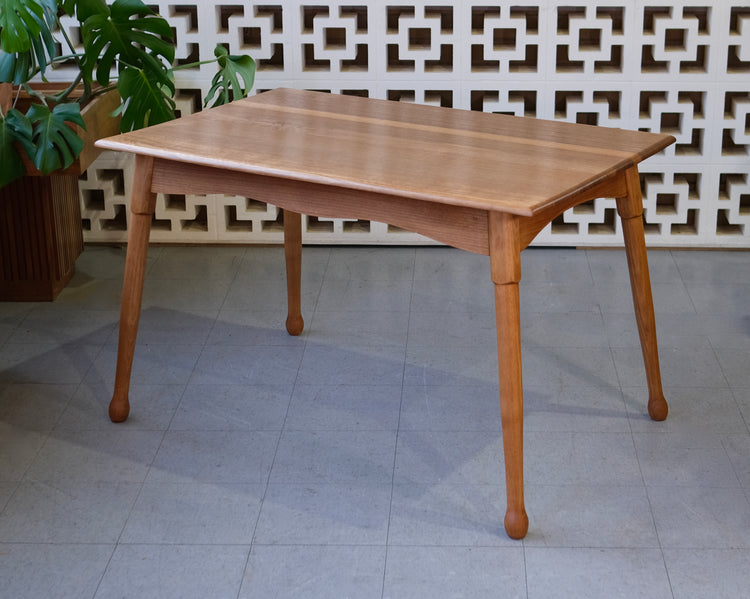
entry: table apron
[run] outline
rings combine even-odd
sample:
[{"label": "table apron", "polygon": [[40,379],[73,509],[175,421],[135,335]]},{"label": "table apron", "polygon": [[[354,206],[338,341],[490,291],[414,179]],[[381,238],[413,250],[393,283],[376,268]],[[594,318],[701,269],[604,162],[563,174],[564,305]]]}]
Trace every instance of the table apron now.
[{"label": "table apron", "polygon": [[428,237],[457,248],[485,255],[489,255],[487,211],[474,208],[435,203],[411,198],[289,179],[273,176],[266,176],[156,159],[154,163],[152,190],[157,193],[210,194],[217,193],[247,197],[292,211],[316,217],[370,220],[390,224]]},{"label": "table apron", "polygon": [[[154,161],[152,191],[156,193],[209,194],[223,194],[247,197],[285,209],[316,217],[370,220],[400,227],[454,247],[479,254],[489,255],[488,212],[482,209],[433,202],[406,197],[309,182],[275,176],[253,174],[156,158]],[[622,197],[626,195],[625,175],[623,171],[560,201],[531,216],[515,216],[519,221],[521,236],[521,249],[525,248],[548,223],[567,209],[599,197]]]}]

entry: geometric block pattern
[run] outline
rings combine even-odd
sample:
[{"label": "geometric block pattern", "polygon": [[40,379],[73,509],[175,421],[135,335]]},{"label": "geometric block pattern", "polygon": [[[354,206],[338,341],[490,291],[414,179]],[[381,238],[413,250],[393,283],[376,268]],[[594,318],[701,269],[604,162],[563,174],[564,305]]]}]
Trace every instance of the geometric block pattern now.
[{"label": "geometric block pattern", "polygon": [[[217,42],[235,53],[250,53],[258,63],[255,92],[282,86],[597,125],[672,133],[678,142],[641,165],[647,239],[652,246],[750,247],[750,0],[662,0],[658,2],[627,2],[623,0],[572,0],[569,4],[544,0],[515,0],[511,3],[451,2],[436,0],[353,0],[204,2],[191,0],[175,4],[158,0],[149,4],[167,18],[176,32],[178,63],[209,59]],[[201,243],[281,243],[284,213],[255,200],[251,197],[159,196],[152,236],[153,241]],[[124,241],[132,160],[105,152],[80,183],[87,241]],[[622,239],[613,199],[601,198],[565,212],[538,235],[535,245],[620,246]],[[305,243],[432,243],[422,237],[380,223],[306,217],[302,223]],[[183,114],[199,111],[213,74],[211,65],[177,71],[178,107]],[[65,67],[54,78],[66,79]]]}]

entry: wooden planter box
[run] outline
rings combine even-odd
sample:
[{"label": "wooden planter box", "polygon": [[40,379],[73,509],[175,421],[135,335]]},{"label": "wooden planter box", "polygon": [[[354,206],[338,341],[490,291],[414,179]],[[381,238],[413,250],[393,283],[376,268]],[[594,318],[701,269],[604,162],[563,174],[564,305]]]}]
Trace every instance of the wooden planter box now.
[{"label": "wooden planter box", "polygon": [[97,98],[81,111],[87,129],[79,133],[87,144],[75,163],[68,169],[43,177],[27,162],[27,170],[29,174],[0,189],[0,301],[51,301],[59,294],[75,272],[75,262],[83,249],[83,241],[78,179],[99,153],[93,144],[94,140],[118,133],[118,120],[109,116],[119,103],[119,96],[114,92]]}]

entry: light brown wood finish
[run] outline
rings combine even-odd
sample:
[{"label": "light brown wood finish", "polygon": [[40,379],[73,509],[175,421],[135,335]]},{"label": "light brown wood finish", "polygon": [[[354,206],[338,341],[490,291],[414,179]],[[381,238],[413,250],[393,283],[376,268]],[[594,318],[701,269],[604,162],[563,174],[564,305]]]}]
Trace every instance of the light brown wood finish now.
[{"label": "light brown wood finish", "polygon": [[287,284],[288,314],[286,321],[286,328],[289,334],[295,336],[300,335],[304,327],[304,322],[301,312],[301,257],[302,253],[301,234],[301,214],[294,212],[285,209],[283,216],[284,222],[284,238]]},{"label": "light brown wood finish", "polygon": [[246,195],[283,207],[289,308],[286,330],[298,335],[304,327],[300,310],[301,247],[300,214],[377,220],[405,228],[465,250],[490,255],[492,281],[495,287],[501,415],[503,430],[508,506],[504,525],[511,538],[523,538],[528,528],[523,486],[523,406],[519,290],[521,252],[544,226],[565,209],[600,196],[616,197],[623,221],[633,292],[650,389],[649,412],[656,420],[667,415],[660,381],[652,300],[647,268],[637,163],[675,141],[671,136],[627,131],[282,89],[141,131],[100,141],[100,147],[137,153],[134,227],[130,236],[124,286],[117,376],[111,414],[116,421],[127,417],[127,389],[134,350],[148,232],[155,192],[184,193],[225,193]]},{"label": "light brown wood finish", "polygon": [[576,195],[669,145],[669,136],[505,116],[293,90],[281,89],[190,116],[186,126],[184,119],[99,141],[100,147],[248,173],[447,204],[532,216],[546,207]]},{"label": "light brown wood finish", "polygon": [[501,414],[506,476],[507,509],[504,523],[506,531],[511,538],[518,539],[525,537],[528,527],[528,517],[524,508],[523,473],[523,405],[519,283],[521,279],[521,241],[519,219],[512,215],[500,212],[490,212],[489,219],[491,277],[494,284]]},{"label": "light brown wood finish", "polygon": [[153,161],[150,157],[137,155],[131,199],[131,219],[129,225],[128,244],[122,294],[118,350],[114,392],[109,408],[110,419],[114,422],[121,422],[127,419],[129,412],[129,387],[138,326],[140,315],[149,236],[152,218],[155,211],[156,194],[151,191],[153,168]]},{"label": "light brown wood finish", "polygon": [[646,372],[649,392],[648,411],[652,419],[659,421],[666,419],[668,412],[668,406],[663,394],[659,363],[655,321],[642,218],[643,208],[638,170],[634,167],[626,172],[627,194],[617,199],[617,207],[622,223],[636,317]]}]

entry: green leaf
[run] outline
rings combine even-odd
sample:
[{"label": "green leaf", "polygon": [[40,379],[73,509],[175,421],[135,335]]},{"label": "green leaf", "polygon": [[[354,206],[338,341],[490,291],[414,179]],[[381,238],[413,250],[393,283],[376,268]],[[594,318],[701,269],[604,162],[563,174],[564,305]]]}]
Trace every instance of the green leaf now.
[{"label": "green leaf", "polygon": [[12,83],[17,85],[28,80],[31,76],[29,69],[32,65],[29,57],[30,53],[29,51],[17,54],[7,53],[0,49],[0,82],[7,83]]},{"label": "green leaf", "polygon": [[51,112],[47,106],[39,104],[33,104],[27,112],[27,116],[33,127],[32,141],[35,147],[31,158],[37,169],[44,174],[48,174],[53,171],[70,166],[83,149],[84,143],[81,139],[67,123],[71,122],[85,128],[83,120],[80,114],[80,107],[76,102],[56,105]]},{"label": "green leaf", "polygon": [[[166,71],[162,72],[152,67],[148,70],[132,67],[127,67],[121,72],[118,82],[118,90],[123,100],[119,110],[121,115],[120,130],[126,132],[175,119],[175,103],[172,97],[175,91],[174,84]],[[157,61],[153,57],[149,57],[151,61]]]},{"label": "green leaf", "polygon": [[19,83],[27,81],[38,65],[42,73],[51,59],[56,56],[56,47],[51,31],[54,25],[57,8],[57,0],[0,0],[0,71],[3,75],[1,81]]},{"label": "green leaf", "polygon": [[15,138],[27,151],[33,149],[32,138],[32,125],[27,116],[17,109],[13,108],[6,113],[6,123]]},{"label": "green leaf", "polygon": [[33,0],[0,0],[0,45],[7,52],[11,53],[27,51],[31,46],[31,40],[41,34],[41,28],[44,22],[44,4]]},{"label": "green leaf", "polygon": [[25,168],[14,142],[19,142],[28,150],[34,147],[31,142],[32,127],[26,116],[16,109],[10,109],[3,119],[0,115],[0,188],[26,173]]},{"label": "green leaf", "polygon": [[[249,56],[229,55],[227,50],[222,45],[217,45],[214,52],[218,60],[219,69],[212,79],[212,85],[205,99],[204,106],[208,106],[212,98],[216,97],[211,107],[221,105],[246,96],[248,92],[253,86],[256,69],[255,61]],[[239,83],[241,77],[243,84]]]},{"label": "green leaf", "polygon": [[174,46],[170,41],[173,35],[171,27],[167,21],[156,14],[139,0],[116,0],[112,5],[87,16],[81,28],[83,44],[86,49],[84,57],[84,73],[90,79],[96,69],[96,79],[102,86],[108,83],[111,70],[119,63],[119,71],[128,66],[138,68],[151,68],[146,65],[148,55],[163,60],[170,66],[174,60]]},{"label": "green leaf", "polygon": [[76,16],[79,21],[82,22],[91,15],[107,11],[105,0],[59,0],[59,5],[68,16]]}]

